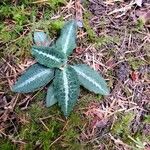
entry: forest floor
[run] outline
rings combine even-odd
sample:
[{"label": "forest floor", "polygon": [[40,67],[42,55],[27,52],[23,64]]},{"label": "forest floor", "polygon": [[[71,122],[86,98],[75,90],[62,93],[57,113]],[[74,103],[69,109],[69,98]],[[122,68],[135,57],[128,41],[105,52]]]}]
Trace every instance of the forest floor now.
[{"label": "forest floor", "polygon": [[106,80],[111,90],[110,95],[105,97],[91,93],[82,88],[78,102],[69,118],[66,120],[63,116],[58,106],[56,105],[50,108],[46,108],[44,103],[47,87],[31,94],[18,94],[11,91],[11,85],[15,82],[17,77],[29,66],[34,62],[31,54],[32,36],[35,29],[39,29],[44,31],[49,34],[51,39],[54,40],[65,22],[70,19],[75,18],[75,2],[72,0],[66,2],[65,0],[41,0],[37,1],[29,0],[5,0],[0,3],[0,150],[50,150],[48,149],[56,150],[63,149],[74,150],[76,149],[83,150],[150,150],[150,10],[150,4],[148,0],[144,0],[141,7],[132,1],[114,0],[82,0],[83,28],[78,29],[78,42],[77,47],[70,58],[70,62],[79,61],[89,65],[99,72]]}]

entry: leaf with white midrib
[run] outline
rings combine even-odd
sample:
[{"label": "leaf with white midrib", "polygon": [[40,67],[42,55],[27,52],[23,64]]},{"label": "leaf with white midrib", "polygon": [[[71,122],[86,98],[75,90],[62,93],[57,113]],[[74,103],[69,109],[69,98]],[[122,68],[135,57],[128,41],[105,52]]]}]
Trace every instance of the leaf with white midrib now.
[{"label": "leaf with white midrib", "polygon": [[32,49],[32,54],[36,59],[39,63],[47,67],[53,68],[55,67],[59,67],[64,64],[66,60],[64,54],[60,52],[53,48],[47,47],[41,47],[33,46]]},{"label": "leaf with white midrib", "polygon": [[76,46],[76,34],[77,26],[75,21],[73,20],[71,21],[70,21],[66,23],[61,31],[60,37],[58,39],[55,44],[56,48],[63,52],[66,56],[69,56],[72,52],[73,50]]},{"label": "leaf with white midrib", "polygon": [[57,62],[60,63],[61,61],[61,60],[57,58],[57,57],[47,53],[40,51],[36,49],[33,49],[33,51],[37,52],[37,53],[42,55]]},{"label": "leaf with white midrib", "polygon": [[76,72],[70,67],[68,67],[61,70],[57,70],[55,75],[54,84],[53,82],[54,88],[54,90],[55,96],[58,101],[58,103],[61,108],[63,112],[66,117],[69,115],[73,108],[76,102],[79,95],[79,82],[77,78]]},{"label": "leaf with white midrib", "polygon": [[54,70],[49,68],[47,68],[37,63],[33,65],[26,70],[12,87],[12,91],[16,92],[25,93],[32,92],[37,90],[47,84],[53,79],[54,75]]},{"label": "leaf with white midrib", "polygon": [[64,43],[64,46],[62,50],[66,55],[68,47],[70,41],[69,40],[71,36],[73,28],[73,24],[72,27],[71,25],[68,31],[68,36],[66,38],[66,43]]},{"label": "leaf with white midrib", "polygon": [[64,85],[65,99],[65,112],[67,113],[68,104],[69,98],[68,93],[69,95],[69,90],[68,81],[66,73],[66,69],[64,69],[63,74]]},{"label": "leaf with white midrib", "polygon": [[109,90],[105,81],[103,77],[94,70],[92,69],[88,66],[84,64],[78,64],[80,65],[75,65],[71,67],[74,68],[75,71],[77,72],[79,80],[81,84],[82,85],[89,90],[98,94],[108,95],[109,94]]}]

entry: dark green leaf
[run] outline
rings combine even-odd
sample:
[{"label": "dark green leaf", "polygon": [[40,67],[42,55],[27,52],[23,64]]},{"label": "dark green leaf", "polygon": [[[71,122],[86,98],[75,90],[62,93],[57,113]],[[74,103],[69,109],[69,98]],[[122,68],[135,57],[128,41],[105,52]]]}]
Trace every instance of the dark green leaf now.
[{"label": "dark green leaf", "polygon": [[16,92],[25,93],[32,92],[37,90],[41,87],[45,86],[47,84],[53,79],[54,75],[54,70],[49,68],[47,68],[37,63],[38,64],[35,64],[28,68],[24,74],[22,74],[22,75],[18,80],[15,85],[12,86],[12,91]]},{"label": "dark green leaf", "polygon": [[63,112],[66,117],[69,115],[73,108],[76,102],[79,95],[79,82],[75,71],[70,67],[66,68],[62,69],[64,70],[57,70],[55,75],[54,84],[54,92],[55,96],[58,101],[58,103],[61,108]]},{"label": "dark green leaf", "polygon": [[59,67],[65,63],[65,56],[60,52],[59,52],[52,48],[48,47],[41,47],[33,46],[32,49],[32,54],[36,59],[39,63],[47,67],[53,68],[55,67]]},{"label": "dark green leaf", "polygon": [[46,106],[49,107],[57,103],[57,101],[54,95],[53,85],[50,85],[47,92],[46,101]]},{"label": "dark green leaf", "polygon": [[56,49],[60,50],[61,51],[67,56],[69,56],[72,52],[73,50],[76,46],[76,31],[77,29],[76,22],[72,20],[72,21],[67,22],[61,31],[61,35],[60,36],[56,42]]},{"label": "dark green leaf", "polygon": [[107,95],[109,94],[109,90],[105,81],[103,77],[94,70],[92,69],[88,66],[84,64],[78,64],[80,65],[76,65],[72,66],[78,75],[78,78],[81,84],[82,85],[89,90],[98,94]]}]

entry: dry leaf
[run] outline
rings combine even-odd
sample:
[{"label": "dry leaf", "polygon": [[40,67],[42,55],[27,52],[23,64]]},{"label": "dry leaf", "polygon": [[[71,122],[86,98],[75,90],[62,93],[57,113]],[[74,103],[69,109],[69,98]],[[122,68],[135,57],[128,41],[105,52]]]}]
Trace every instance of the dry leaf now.
[{"label": "dry leaf", "polygon": [[139,78],[139,72],[134,71],[131,73],[131,77],[133,81],[137,81]]}]

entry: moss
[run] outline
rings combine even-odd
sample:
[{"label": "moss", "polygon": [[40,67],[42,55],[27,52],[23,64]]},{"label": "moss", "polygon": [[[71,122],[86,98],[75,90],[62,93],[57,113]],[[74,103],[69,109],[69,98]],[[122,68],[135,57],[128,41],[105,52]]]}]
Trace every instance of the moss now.
[{"label": "moss", "polygon": [[[27,123],[22,126],[18,136],[25,141],[26,141],[25,149],[33,149],[37,146],[39,145],[43,147],[43,149],[49,149],[50,143],[52,143],[54,140],[60,133],[59,131],[61,131],[60,127],[62,127],[61,123],[60,122],[55,120],[55,118],[50,118],[42,121],[46,124],[45,125],[49,128],[49,131],[47,131],[47,130],[40,121],[40,118],[42,118],[49,115],[49,109],[46,108],[42,106],[42,102],[38,102],[40,103],[32,104],[30,108],[26,113],[26,116],[28,120],[28,123]],[[53,111],[54,113],[54,108]]]},{"label": "moss", "polygon": [[[132,122],[135,116],[133,113],[126,113],[124,116],[120,115],[119,115],[117,120],[113,125],[111,131],[112,135],[117,137],[121,138],[121,140],[125,143],[126,143],[132,147],[133,147],[133,150],[139,150],[144,149],[145,145],[144,143],[149,143],[150,139],[150,136],[143,133],[145,132],[141,132],[140,128],[139,127],[136,133],[132,133],[131,128]],[[145,116],[144,122],[147,123],[147,116]],[[142,123],[141,124],[142,126]]]},{"label": "moss", "polygon": [[136,25],[136,29],[138,30],[142,30],[144,27],[144,20],[140,19],[138,19]]},{"label": "moss", "polygon": [[47,91],[42,90],[37,92],[35,98],[34,96],[34,101],[37,102],[38,102],[45,99],[46,95],[46,93]]},{"label": "moss", "polygon": [[[32,33],[36,29],[42,29],[50,35],[52,36],[52,38],[56,35],[57,31],[62,27],[63,23],[62,19],[56,20],[58,21],[49,20],[58,8],[58,7],[64,3],[64,0],[53,0],[50,2],[46,2],[46,6],[42,7],[45,3],[40,3],[41,5],[34,4],[32,3],[33,1],[32,0],[28,1],[24,0],[18,2],[17,6],[11,5],[10,6],[10,1],[3,2],[0,6],[0,15],[1,13],[0,20],[0,40],[4,43],[9,43],[7,46],[3,45],[1,53],[7,54],[9,55],[13,55],[20,58],[21,60],[23,57],[27,57],[30,55],[29,50],[31,49]],[[38,17],[38,13],[41,9],[42,8],[44,11],[43,16],[40,20]]]},{"label": "moss", "polygon": [[0,149],[3,150],[17,150],[17,146],[16,145],[11,143],[10,141],[6,140],[0,140]]},{"label": "moss", "polygon": [[145,61],[140,59],[132,58],[134,57],[129,57],[128,62],[132,69],[135,70],[140,69],[138,68],[145,64]]},{"label": "moss", "polygon": [[51,22],[51,29],[55,31],[61,31],[59,30],[63,27],[64,23],[64,20],[63,22],[60,18],[60,20],[58,20]]},{"label": "moss", "polygon": [[[35,98],[36,102],[32,103],[27,112],[21,112],[19,111],[20,114],[25,113],[26,119],[28,123],[26,123],[21,126],[21,130],[19,131],[18,138],[21,139],[26,142],[24,149],[33,149],[36,147],[41,146],[39,147],[45,150],[53,149],[57,149],[56,150],[61,148],[74,150],[77,149],[83,149],[84,145],[80,144],[78,140],[78,139],[83,128],[86,122],[85,118],[83,119],[80,114],[79,110],[80,106],[76,106],[75,109],[76,113],[72,113],[66,122],[65,120],[62,116],[62,114],[59,110],[57,104],[49,108],[46,108],[43,104],[43,100],[45,96],[46,95],[41,92],[39,92]],[[51,145],[58,137],[62,136],[61,139],[52,145]],[[42,120],[45,125],[44,126],[40,120],[40,118],[44,118],[47,117],[49,118]]]},{"label": "moss", "polygon": [[[85,126],[89,121],[83,116],[83,112],[82,108],[86,107],[92,102],[99,102],[103,100],[103,96],[94,94],[87,91],[83,89],[79,100],[73,112],[67,120],[63,119],[62,113],[59,109],[57,104],[50,108],[46,108],[44,104],[44,100],[47,92],[43,90],[38,93],[30,103],[26,111],[21,111],[18,105],[15,111],[18,116],[25,116],[25,122],[20,123],[18,134],[13,136],[16,140],[20,140],[27,143],[23,146],[18,144],[17,146],[12,142],[7,139],[0,139],[0,149],[5,150],[11,150],[20,149],[30,150],[37,149],[49,150],[50,149],[67,149],[71,150],[78,149],[93,149],[93,146],[95,146],[94,139],[91,139],[92,142],[83,141],[83,143],[79,141],[80,137],[80,133],[85,130]],[[11,4],[9,0],[5,0],[0,3],[0,40],[2,44],[0,53],[0,57],[10,55],[16,57],[15,61],[24,60],[22,59],[30,57],[30,53],[32,38],[32,33],[37,29],[41,29],[48,33],[52,39],[56,36],[58,32],[65,22],[63,16],[56,20],[49,20],[65,2],[64,0],[52,0],[47,2],[43,2],[38,4],[32,4],[33,0],[20,0],[16,6]],[[150,139],[149,135],[142,133],[140,127],[137,132],[133,134],[130,129],[134,116],[135,115],[131,113],[121,114],[117,114],[118,119],[112,126],[111,132],[114,137],[121,139],[125,143],[130,145],[137,150],[137,145],[142,147],[144,142],[149,143]],[[115,55],[115,47],[111,47],[111,43],[116,43],[119,45],[121,41],[120,34],[112,36],[108,35],[103,35],[99,37],[97,35],[93,29],[90,24],[90,19],[92,18],[92,14],[88,11],[84,11],[84,25],[87,36],[82,42],[87,44],[93,43],[97,49],[102,46],[106,46],[106,44],[108,48],[110,43],[110,48],[105,57],[108,58]],[[129,61],[130,66],[135,70],[145,63],[144,61],[136,59],[130,56]],[[115,149],[115,146],[111,139],[106,137],[101,139],[97,141],[105,145],[107,149]],[[136,28],[130,30],[132,31],[138,31],[143,29],[143,23],[139,21],[137,24]],[[148,125],[150,122],[149,115],[145,116],[141,126]],[[105,30],[106,21],[104,17],[100,22],[100,29]],[[146,42],[143,47],[146,51],[147,55],[145,59],[148,61],[149,50],[149,46]],[[111,88],[114,84],[112,75],[115,75],[111,69],[107,74],[112,79]],[[8,91],[8,87],[5,85],[1,85],[0,89],[4,91]],[[87,8],[89,1],[83,1],[84,8]],[[131,96],[131,93],[125,88],[126,95]],[[40,120],[40,118],[44,118],[48,117],[47,119],[43,119],[43,123],[47,126],[45,127]],[[60,137],[61,137],[57,142],[52,145],[51,144]],[[6,94],[13,96],[14,93],[9,92]],[[19,98],[23,99],[24,97]]]},{"label": "moss", "polygon": [[89,92],[85,90],[85,91],[82,90],[81,92],[82,94],[80,99],[79,100],[77,105],[79,105],[79,107],[85,107],[91,103],[92,102],[99,102],[103,100],[103,96],[98,94],[97,95],[93,93],[89,93]]},{"label": "moss", "polygon": [[85,28],[90,42],[96,42],[97,40],[97,36],[93,29],[92,29],[90,24],[89,23],[89,22],[91,15],[89,12],[85,12],[84,15],[84,21],[83,19],[84,26]]},{"label": "moss", "polygon": [[[78,109],[76,106],[76,113],[74,114],[72,113],[68,120],[69,121],[66,121],[61,117],[60,112],[57,105],[54,106],[50,108],[46,108],[42,106],[42,102],[40,100],[39,102],[32,104],[27,112],[25,112],[26,118],[29,122],[23,125],[22,126],[18,136],[16,136],[26,142],[25,149],[33,149],[39,145],[42,149],[46,150],[53,149],[67,148],[72,150],[78,148],[82,148],[82,144],[80,144],[78,140],[80,133],[80,131],[83,127],[85,123],[85,120],[81,119],[80,115],[78,111]],[[49,130],[46,129],[40,121],[40,118],[43,118],[47,116],[49,116],[49,118],[43,120],[44,123]],[[61,136],[62,134],[62,136],[61,140],[51,145],[55,140]],[[60,120],[64,120],[63,122]]]},{"label": "moss", "polygon": [[[113,36],[105,35],[98,36],[95,32],[91,26],[89,21],[90,19],[91,17],[92,19],[92,14],[89,12],[85,12],[84,15],[84,21],[83,19],[85,29],[87,33],[88,41],[89,42],[93,43],[96,45],[94,46],[98,48],[104,45],[107,45],[113,43],[118,43],[120,42],[120,38],[118,34],[118,37],[117,35]],[[100,27],[103,28],[104,28],[105,20],[101,21]]]},{"label": "moss", "polygon": [[145,115],[144,118],[144,122],[150,124],[150,115]]},{"label": "moss", "polygon": [[131,113],[128,113],[123,116],[118,117],[117,121],[113,124],[113,126],[111,130],[112,134],[116,135],[120,137],[122,137],[122,139],[126,140],[129,138],[126,136],[130,135],[130,131],[131,133],[130,128],[131,123],[135,116],[135,115]]}]

